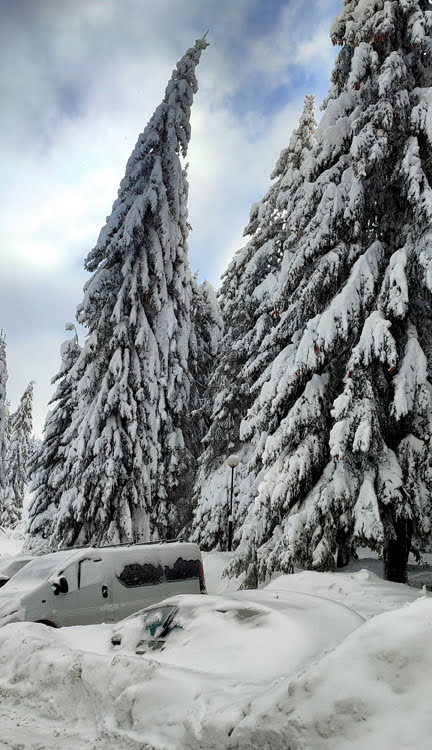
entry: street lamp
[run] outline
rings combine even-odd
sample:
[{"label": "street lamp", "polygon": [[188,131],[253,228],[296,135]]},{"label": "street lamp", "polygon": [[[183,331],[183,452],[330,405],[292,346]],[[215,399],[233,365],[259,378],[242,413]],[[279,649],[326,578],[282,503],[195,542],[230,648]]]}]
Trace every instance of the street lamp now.
[{"label": "street lamp", "polygon": [[228,551],[231,551],[232,547],[233,529],[233,497],[234,475],[234,470],[239,464],[240,460],[238,456],[233,454],[228,457],[226,462],[231,469],[231,481],[230,504],[230,508],[228,522]]}]

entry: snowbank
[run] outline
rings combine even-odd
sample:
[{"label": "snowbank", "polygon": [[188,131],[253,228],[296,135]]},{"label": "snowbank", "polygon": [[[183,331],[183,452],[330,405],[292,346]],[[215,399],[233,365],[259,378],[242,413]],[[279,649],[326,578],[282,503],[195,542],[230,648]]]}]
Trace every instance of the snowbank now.
[{"label": "snowbank", "polygon": [[260,698],[250,706],[249,713],[234,732],[227,747],[241,750],[268,747],[272,750],[344,750],[409,750],[426,750],[431,747],[432,719],[432,707],[430,701],[430,684],[432,669],[432,599],[422,599],[398,610],[375,617],[345,639],[335,650],[328,654],[287,685]]},{"label": "snowbank", "polygon": [[[205,628],[194,634],[189,647],[172,655],[155,654],[155,659],[135,655],[134,651],[115,653],[110,645],[111,629],[109,625],[66,628],[56,631],[34,623],[13,624],[0,629],[0,745],[7,750],[113,750],[277,750],[429,750],[432,724],[429,690],[432,667],[432,598],[408,586],[386,582],[367,569],[356,572],[331,573],[303,572],[275,578],[264,591],[255,593],[259,600],[272,592],[283,601],[291,592],[311,594],[342,603],[371,619],[323,656],[315,651],[306,664],[300,661],[291,669],[281,670],[281,658],[276,669],[254,674],[253,665],[259,662],[253,637],[243,650],[248,676],[235,674],[232,661],[230,674],[217,662],[210,670],[204,660],[199,669],[186,661]],[[222,552],[203,555],[209,593],[230,593],[238,583],[222,577],[230,555]],[[21,540],[0,535],[0,555],[20,552]],[[341,623],[328,618],[320,623],[320,636],[336,632]],[[281,651],[281,640],[268,635],[269,647]],[[285,637],[295,643],[295,630],[287,625]],[[221,659],[209,637],[209,649],[216,659]]]},{"label": "snowbank", "polygon": [[204,748],[217,737],[217,744],[223,746],[233,730],[247,713],[249,704],[270,687],[298,673],[364,622],[357,614],[328,600],[297,593],[286,594],[284,601],[263,592],[256,592],[256,599],[250,609],[255,615],[250,620],[235,617],[236,611],[244,612],[249,606],[244,595],[238,599],[194,596],[176,597],[168,600],[183,607],[178,616],[180,627],[169,636],[164,650],[136,656],[135,648],[142,635],[137,617],[114,626],[122,635],[121,649],[111,646],[111,629],[108,625],[51,630],[37,623],[9,624],[0,629],[0,692],[5,706],[17,702],[26,715],[50,719],[54,727],[63,724],[63,732],[71,732],[77,724],[90,735],[107,739],[116,747],[122,747],[121,742],[148,742],[152,748],[189,748],[202,741]]},{"label": "snowbank", "polygon": [[274,579],[265,589],[272,590],[278,590],[304,592],[331,599],[340,602],[353,609],[367,619],[375,615],[398,608],[409,602],[413,602],[424,594],[420,591],[402,584],[385,581],[366,568],[355,573],[326,573],[310,571],[305,571],[291,575],[282,575]]}]

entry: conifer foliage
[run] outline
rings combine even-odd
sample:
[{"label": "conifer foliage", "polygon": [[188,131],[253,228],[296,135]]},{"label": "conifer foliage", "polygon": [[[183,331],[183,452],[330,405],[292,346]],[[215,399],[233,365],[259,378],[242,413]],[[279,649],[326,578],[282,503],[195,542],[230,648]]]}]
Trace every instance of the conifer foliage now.
[{"label": "conifer foliage", "polygon": [[[245,247],[238,251],[224,275],[219,298],[225,333],[219,349],[217,365],[209,386],[210,396],[214,400],[210,428],[206,436],[195,487],[195,495],[197,506],[194,523],[195,529],[194,538],[207,548],[226,544],[227,511],[226,479],[228,474],[224,463],[228,453],[240,449],[239,432],[242,419],[253,402],[254,385],[274,354],[276,344],[276,332],[283,317],[283,301],[277,290],[283,249],[293,198],[303,181],[310,151],[314,147],[315,115],[315,96],[307,95],[298,128],[292,133],[288,147],[282,151],[271,176],[274,181],[261,201],[253,204],[244,234],[251,237]],[[248,494],[243,484],[242,495]],[[241,466],[236,473],[241,477]]]},{"label": "conifer foliage", "polygon": [[66,478],[64,469],[66,448],[64,440],[71,425],[72,417],[76,405],[76,392],[73,369],[81,351],[74,324],[68,323],[66,329],[75,331],[75,335],[61,344],[61,366],[57,375],[52,379],[52,383],[58,383],[55,393],[50,402],[54,406],[48,413],[44,428],[44,440],[38,444],[29,459],[29,475],[32,480],[30,488],[33,492],[32,501],[29,507],[28,515],[26,548],[30,549],[49,544],[53,521],[58,508]]},{"label": "conifer foliage", "polygon": [[214,371],[214,366],[223,332],[223,323],[215,291],[211,284],[207,281],[199,284],[197,271],[192,278],[192,293],[191,315],[193,327],[193,337],[190,349],[190,368],[192,377],[198,393],[198,408],[191,417],[189,421],[198,441],[196,447],[196,456],[201,452],[201,440],[209,428],[211,413],[211,401],[208,397],[208,383]]},{"label": "conifer foliage", "polygon": [[32,432],[33,380],[25,390],[17,410],[9,418],[6,458],[6,479],[2,505],[0,509],[0,526],[9,527],[21,520],[28,473],[28,462],[29,448]]},{"label": "conifer foliage", "polygon": [[183,429],[190,411],[196,406],[197,390],[190,374],[190,344],[193,334],[191,320],[191,277],[187,255],[187,205],[188,185],[180,157],[186,157],[190,135],[190,109],[198,87],[194,71],[207,42],[201,38],[180,60],[166,89],[165,96],[141,135],[130,158],[111,214],[85,264],[93,274],[85,286],[83,301],[78,310],[78,321],[88,328],[88,337],[67,381],[77,390],[76,407],[65,435],[64,478],[63,492],[52,528],[52,544],[72,545],[76,544],[145,541],[152,535],[166,537],[175,534],[181,524],[177,508],[184,500],[186,489],[179,480],[194,459]]},{"label": "conifer foliage", "polygon": [[307,182],[298,192],[290,216],[290,230],[285,246],[283,295],[288,312],[284,346],[242,427],[242,437],[260,447],[263,470],[239,544],[236,570],[256,567],[261,578],[275,569],[290,570],[295,563],[318,569],[332,568],[337,554],[342,564],[357,544],[383,549],[385,578],[405,582],[409,549],[421,550],[430,538],[432,483],[431,456],[431,398],[432,262],[432,136],[430,105],[432,58],[432,14],[425,0],[347,1],[332,27],[332,41],[342,47],[335,66]]},{"label": "conifer foliage", "polygon": [[191,314],[192,332],[189,348],[189,370],[195,393],[191,399],[192,410],[186,414],[182,427],[185,442],[190,448],[188,462],[183,466],[179,476],[176,497],[176,505],[181,536],[185,536],[189,534],[194,508],[194,501],[192,489],[197,469],[197,458],[202,450],[201,442],[210,425],[211,401],[208,396],[208,382],[213,370],[219,342],[221,338],[223,325],[215,292],[211,284],[205,280],[201,285],[198,281],[198,271],[192,278]]}]

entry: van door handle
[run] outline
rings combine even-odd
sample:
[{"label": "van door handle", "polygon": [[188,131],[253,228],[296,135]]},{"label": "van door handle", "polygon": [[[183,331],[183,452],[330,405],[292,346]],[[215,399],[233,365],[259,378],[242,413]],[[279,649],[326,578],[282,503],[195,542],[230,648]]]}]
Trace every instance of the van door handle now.
[{"label": "van door handle", "polygon": [[102,597],[104,598],[108,598],[108,587],[105,585],[103,585],[102,588]]}]

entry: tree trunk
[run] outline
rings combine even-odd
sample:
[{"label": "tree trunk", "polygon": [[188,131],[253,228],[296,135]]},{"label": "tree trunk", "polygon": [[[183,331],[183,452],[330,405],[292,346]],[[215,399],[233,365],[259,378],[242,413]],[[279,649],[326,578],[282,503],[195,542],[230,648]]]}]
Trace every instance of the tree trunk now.
[{"label": "tree trunk", "polygon": [[336,567],[341,568],[347,566],[350,560],[350,549],[349,545],[341,545],[338,547],[337,554]]},{"label": "tree trunk", "polygon": [[383,552],[384,579],[395,582],[404,583],[408,582],[407,566],[411,543],[412,533],[412,522],[408,519],[399,519],[393,522],[393,530],[394,534],[387,536],[384,543]]},{"label": "tree trunk", "polygon": [[256,589],[258,586],[257,566],[256,561],[251,563],[250,564],[244,580],[240,588],[241,590],[248,589]]},{"label": "tree trunk", "polygon": [[340,528],[338,532],[336,538],[337,549],[336,564],[336,568],[341,568],[347,566],[350,560],[352,552],[352,543],[350,539],[347,530],[344,528]]}]

